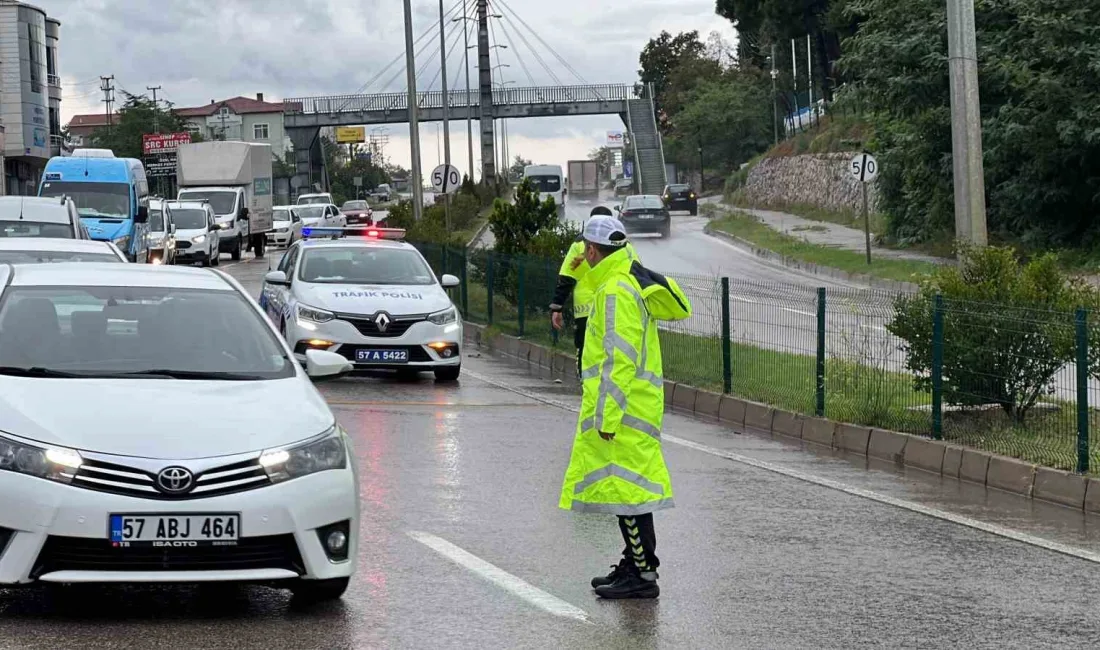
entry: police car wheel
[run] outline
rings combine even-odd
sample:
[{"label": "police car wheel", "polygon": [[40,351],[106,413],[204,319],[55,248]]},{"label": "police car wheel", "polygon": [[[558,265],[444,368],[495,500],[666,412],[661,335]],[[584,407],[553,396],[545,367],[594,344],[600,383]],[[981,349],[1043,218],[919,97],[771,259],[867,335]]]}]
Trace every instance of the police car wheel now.
[{"label": "police car wheel", "polygon": [[434,373],[437,381],[457,381],[460,375],[461,365],[435,369]]}]

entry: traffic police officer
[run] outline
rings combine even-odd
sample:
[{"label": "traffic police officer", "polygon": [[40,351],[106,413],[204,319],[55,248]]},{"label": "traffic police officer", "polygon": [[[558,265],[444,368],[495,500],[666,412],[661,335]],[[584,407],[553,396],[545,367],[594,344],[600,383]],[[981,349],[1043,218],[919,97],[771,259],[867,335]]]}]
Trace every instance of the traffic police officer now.
[{"label": "traffic police officer", "polygon": [[[577,363],[579,375],[587,320],[591,308],[592,288],[583,281],[590,267],[585,258],[583,237],[578,236],[569,249],[559,271],[558,281],[550,308],[552,326],[557,330],[562,330],[564,322],[563,315],[564,304],[572,292],[573,298],[574,326],[574,343],[577,350]],[[596,206],[590,213],[590,217],[603,216],[612,216],[611,210],[603,206]],[[632,259],[637,259],[637,254],[632,245],[627,243],[627,250]]]},{"label": "traffic police officer", "polygon": [[598,596],[605,598],[653,598],[659,595],[653,512],[674,506],[670,478],[660,449],[664,406],[661,351],[656,321],[688,319],[692,308],[677,283],[647,269],[627,254],[625,230],[618,218],[599,216],[589,219],[583,233],[586,260],[591,267],[584,280],[591,283],[593,295],[583,349],[582,370],[583,399],[570,460],[559,503],[562,509],[617,515],[625,546],[622,559],[609,575],[591,580]]}]

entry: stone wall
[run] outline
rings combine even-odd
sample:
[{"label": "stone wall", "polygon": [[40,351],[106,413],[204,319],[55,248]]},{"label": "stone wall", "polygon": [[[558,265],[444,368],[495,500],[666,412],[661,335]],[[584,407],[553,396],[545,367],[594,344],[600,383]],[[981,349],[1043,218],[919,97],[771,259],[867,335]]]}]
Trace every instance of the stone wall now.
[{"label": "stone wall", "polygon": [[[783,157],[764,158],[750,172],[745,186],[742,191],[745,199],[762,207],[780,208],[791,205],[810,205],[834,211],[849,211],[859,213],[862,209],[860,183],[848,173],[848,167],[854,153],[811,154]],[[876,212],[877,198],[875,184],[871,183],[868,187],[869,209]]]}]

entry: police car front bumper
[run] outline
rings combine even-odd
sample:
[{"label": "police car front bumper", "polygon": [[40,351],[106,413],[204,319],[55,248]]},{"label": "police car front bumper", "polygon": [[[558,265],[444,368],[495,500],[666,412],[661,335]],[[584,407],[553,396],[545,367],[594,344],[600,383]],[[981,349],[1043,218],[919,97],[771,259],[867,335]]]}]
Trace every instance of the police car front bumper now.
[{"label": "police car front bumper", "polygon": [[366,316],[358,317],[343,317],[323,323],[297,321],[296,340],[290,342],[299,361],[304,362],[307,349],[325,349],[342,355],[354,364],[356,370],[391,369],[406,369],[411,368],[427,370],[461,364],[462,324],[460,320],[441,325],[425,320],[414,322],[405,328],[398,316],[390,327],[404,329],[402,334],[395,336],[371,336],[361,333],[360,328],[369,329]]}]

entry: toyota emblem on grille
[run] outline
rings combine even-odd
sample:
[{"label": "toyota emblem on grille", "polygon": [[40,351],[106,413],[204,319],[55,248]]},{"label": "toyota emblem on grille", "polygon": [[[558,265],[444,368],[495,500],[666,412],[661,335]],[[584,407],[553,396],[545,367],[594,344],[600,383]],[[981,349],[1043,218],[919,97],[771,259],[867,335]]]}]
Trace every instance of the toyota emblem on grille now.
[{"label": "toyota emblem on grille", "polygon": [[193,476],[191,472],[185,468],[181,467],[169,467],[164,469],[157,475],[156,482],[158,488],[162,491],[169,494],[181,494],[190,490],[193,485]]},{"label": "toyota emblem on grille", "polygon": [[380,332],[386,332],[391,322],[390,316],[384,312],[379,312],[376,316],[374,320],[377,327]]}]

